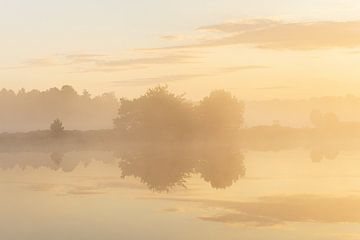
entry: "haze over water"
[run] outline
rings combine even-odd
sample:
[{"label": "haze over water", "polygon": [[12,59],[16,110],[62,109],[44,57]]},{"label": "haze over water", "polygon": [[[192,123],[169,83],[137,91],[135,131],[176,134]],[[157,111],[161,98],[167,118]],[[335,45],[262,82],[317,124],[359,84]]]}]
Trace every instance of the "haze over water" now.
[{"label": "haze over water", "polygon": [[[359,153],[356,149],[344,151],[333,159],[323,159],[319,162],[314,162],[306,148],[281,151],[247,151],[239,158],[229,159],[229,154],[221,152],[216,155],[219,159],[210,156],[192,170],[189,162],[180,161],[181,157],[166,153],[167,159],[161,157],[157,151],[152,151],[146,160],[151,162],[143,166],[140,160],[117,158],[113,153],[104,151],[90,151],[70,152],[63,154],[29,152],[7,153],[0,154],[2,208],[1,213],[1,236],[5,239],[133,239],[266,239],[298,239],[298,237],[309,239],[356,239],[359,234],[360,218],[360,206],[358,161]],[[178,180],[174,175],[184,177]],[[181,183],[169,188],[175,182]]]},{"label": "haze over water", "polygon": [[130,0],[75,0],[50,1],[42,0],[0,0],[0,240],[164,240],[172,239],[185,240],[292,240],[356,240],[360,239],[360,20],[360,1],[356,0],[225,0],[221,1],[203,0]]}]

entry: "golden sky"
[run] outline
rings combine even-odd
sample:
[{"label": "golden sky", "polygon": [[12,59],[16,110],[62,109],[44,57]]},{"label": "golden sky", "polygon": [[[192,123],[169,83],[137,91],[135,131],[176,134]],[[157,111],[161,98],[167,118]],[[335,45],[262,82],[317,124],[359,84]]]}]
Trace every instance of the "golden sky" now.
[{"label": "golden sky", "polygon": [[170,88],[179,93],[186,92],[191,99],[199,99],[213,89],[224,88],[244,99],[305,98],[314,96],[360,94],[360,2],[353,0],[254,0],[250,1],[230,0],[219,1],[215,0],[181,1],[149,0],[119,1],[111,0],[97,1],[93,0],[63,1],[27,0],[0,0],[1,51],[0,62],[0,87],[17,90],[23,87],[27,89],[45,89],[66,84],[72,85],[78,90],[88,89],[93,95],[113,90],[118,96],[134,97],[148,88],[160,84],[168,84]]}]

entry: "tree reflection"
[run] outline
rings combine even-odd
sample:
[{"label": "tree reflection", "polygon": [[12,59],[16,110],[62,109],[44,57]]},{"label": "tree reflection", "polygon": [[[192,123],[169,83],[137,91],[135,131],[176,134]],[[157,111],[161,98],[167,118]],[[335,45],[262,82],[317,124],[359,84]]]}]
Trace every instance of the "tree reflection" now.
[{"label": "tree reflection", "polygon": [[118,151],[117,155],[120,157],[119,167],[121,168],[123,177],[133,176],[138,178],[152,190],[160,192],[168,191],[174,187],[179,186],[186,187],[186,180],[190,175],[198,173],[205,181],[210,183],[213,188],[225,188],[229,187],[237,181],[241,177],[245,176],[245,167],[243,161],[244,158],[237,145],[227,143],[198,143],[194,144],[172,143],[149,143],[127,147],[126,150]]},{"label": "tree reflection", "polygon": [[185,179],[193,172],[194,160],[192,157],[188,147],[181,144],[150,144],[135,145],[125,151],[120,151],[119,155],[121,159],[118,166],[121,168],[123,177],[132,176],[139,178],[144,183],[152,190],[157,191],[167,191],[176,186],[181,186],[185,187]]},{"label": "tree reflection", "polygon": [[315,148],[311,150],[310,157],[312,161],[312,162],[316,163],[320,162],[325,159],[329,160],[333,160],[336,159],[339,154],[339,150],[336,148]]},{"label": "tree reflection", "polygon": [[246,170],[245,166],[243,161],[244,157],[237,147],[233,145],[225,144],[209,144],[204,147],[201,152],[201,158],[197,170],[205,181],[210,183],[213,188],[219,189],[223,189],[229,187],[235,183],[238,179],[245,176]]},{"label": "tree reflection", "polygon": [[206,182],[210,184],[212,188],[221,189],[230,187],[241,178],[245,176],[244,156],[242,155],[239,144],[229,140],[219,139],[216,141],[170,142],[142,142],[126,143],[119,145],[116,150],[108,151],[83,151],[65,152],[60,149],[54,149],[50,152],[37,153],[25,152],[12,155],[5,154],[5,159],[0,159],[0,169],[12,169],[18,167],[24,170],[28,168],[34,169],[45,168],[65,173],[76,171],[77,167],[82,166],[87,167],[92,160],[100,161],[111,166],[120,167],[122,178],[133,177],[138,179],[151,190],[157,192],[167,192],[177,187],[181,187],[186,188],[187,180],[192,176],[197,175]]},{"label": "tree reflection", "polygon": [[63,160],[64,154],[65,153],[59,152],[53,152],[53,154],[52,152],[50,156],[51,162],[54,164],[50,166],[51,169],[56,171],[60,169],[61,168],[61,164]]}]

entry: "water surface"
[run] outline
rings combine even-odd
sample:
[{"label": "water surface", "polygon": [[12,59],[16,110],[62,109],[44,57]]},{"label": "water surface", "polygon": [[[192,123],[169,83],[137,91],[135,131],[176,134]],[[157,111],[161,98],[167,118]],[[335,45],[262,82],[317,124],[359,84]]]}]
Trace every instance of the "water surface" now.
[{"label": "water surface", "polygon": [[146,146],[122,152],[106,151],[40,152],[0,153],[0,184],[1,198],[0,221],[1,239],[18,240],[69,239],[213,239],[360,239],[360,151],[345,150],[335,155],[322,156],[305,149],[299,149],[275,152],[271,151],[247,151],[229,147],[225,145],[201,150],[185,148],[181,146],[151,147]]}]

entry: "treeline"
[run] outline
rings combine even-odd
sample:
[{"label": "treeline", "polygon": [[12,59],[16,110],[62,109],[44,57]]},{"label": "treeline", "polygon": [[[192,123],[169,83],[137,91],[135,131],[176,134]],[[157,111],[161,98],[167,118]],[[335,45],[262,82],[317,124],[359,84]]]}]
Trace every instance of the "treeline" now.
[{"label": "treeline", "polygon": [[217,136],[227,136],[225,137],[235,136],[242,125],[243,121],[244,104],[230,93],[223,90],[217,90],[212,92],[197,104],[195,104],[185,99],[183,95],[177,95],[169,91],[166,86],[159,86],[148,90],[144,95],[131,100],[127,99],[120,99],[120,107],[118,112],[118,116],[114,121],[115,128],[124,138],[141,140],[174,139],[179,140],[200,137]]},{"label": "treeline", "polygon": [[310,127],[314,126],[309,117],[309,113],[316,109],[321,110],[324,114],[329,113],[336,114],[341,121],[348,122],[360,122],[360,96],[347,95],[349,96],[336,96],[320,97],[305,99],[279,99],[267,100],[247,101],[246,104],[246,114],[245,112],[246,126],[249,127],[264,125],[270,125],[275,121],[279,121],[281,125],[295,127]]},{"label": "treeline", "polygon": [[120,103],[113,93],[107,93],[92,97],[86,90],[81,94],[77,93],[71,86],[63,86],[61,89],[57,88],[52,88],[45,91],[34,90],[30,91],[21,90],[17,92],[10,90],[2,89],[0,92],[0,107],[1,111],[0,118],[0,132],[28,131],[48,128],[50,122],[59,117],[67,127],[67,129],[77,129],[81,130],[90,129],[103,129],[112,127],[112,120],[116,115]]}]

